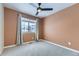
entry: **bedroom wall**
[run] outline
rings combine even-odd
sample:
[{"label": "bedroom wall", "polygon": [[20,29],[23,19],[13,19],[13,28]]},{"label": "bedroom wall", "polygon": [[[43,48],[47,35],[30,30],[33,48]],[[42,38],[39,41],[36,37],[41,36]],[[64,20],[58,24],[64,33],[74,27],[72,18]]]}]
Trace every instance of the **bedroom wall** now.
[{"label": "bedroom wall", "polygon": [[23,36],[23,41],[26,42],[33,41],[35,38],[35,33],[26,32],[28,33],[24,33]]},{"label": "bedroom wall", "polygon": [[44,21],[42,17],[39,21],[39,37],[40,39],[44,39],[44,29],[43,31],[44,27]]},{"label": "bedroom wall", "polygon": [[4,13],[3,6],[0,2],[0,55],[2,53],[4,46]]},{"label": "bedroom wall", "polygon": [[[17,25],[18,13],[21,13],[23,17],[35,20],[36,18],[36,17],[26,14],[13,10],[5,7],[4,10],[4,29],[5,27],[4,34],[4,44],[5,46],[12,45],[16,44],[16,37]],[[33,34],[29,33],[25,33],[23,34],[24,42],[28,42],[33,40],[33,38],[34,34],[32,33]],[[30,36],[30,34],[31,34],[31,35]]]},{"label": "bedroom wall", "polygon": [[10,45],[14,45],[16,42],[16,28],[17,30],[16,26],[17,28],[17,23],[18,15],[16,11],[6,8],[4,8],[4,45],[6,46]]},{"label": "bedroom wall", "polygon": [[73,49],[79,50],[79,4],[77,4],[75,5],[70,7],[56,13],[49,16],[42,20],[44,20],[44,38],[49,41],[54,43],[62,45]]}]

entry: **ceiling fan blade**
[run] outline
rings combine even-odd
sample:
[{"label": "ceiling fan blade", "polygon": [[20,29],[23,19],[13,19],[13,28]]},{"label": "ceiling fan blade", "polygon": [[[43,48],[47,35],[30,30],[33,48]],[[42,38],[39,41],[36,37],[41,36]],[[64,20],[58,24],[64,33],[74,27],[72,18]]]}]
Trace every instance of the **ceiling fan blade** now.
[{"label": "ceiling fan blade", "polygon": [[37,16],[39,12],[37,12],[36,14]]},{"label": "ceiling fan blade", "polygon": [[38,7],[34,4],[32,3],[28,3],[31,5],[36,8]]},{"label": "ceiling fan blade", "polygon": [[52,8],[43,8],[40,10],[45,11],[50,11],[54,9]]}]

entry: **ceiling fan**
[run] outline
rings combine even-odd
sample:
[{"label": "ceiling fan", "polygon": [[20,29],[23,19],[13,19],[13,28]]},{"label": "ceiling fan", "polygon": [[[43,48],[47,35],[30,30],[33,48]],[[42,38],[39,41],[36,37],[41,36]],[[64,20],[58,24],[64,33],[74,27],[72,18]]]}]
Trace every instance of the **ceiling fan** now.
[{"label": "ceiling fan", "polygon": [[32,3],[30,4],[34,7],[36,7],[37,11],[35,15],[37,15],[42,11],[50,11],[54,9],[52,8],[42,8],[41,5],[43,4],[39,3],[38,2],[38,7],[36,6]]}]

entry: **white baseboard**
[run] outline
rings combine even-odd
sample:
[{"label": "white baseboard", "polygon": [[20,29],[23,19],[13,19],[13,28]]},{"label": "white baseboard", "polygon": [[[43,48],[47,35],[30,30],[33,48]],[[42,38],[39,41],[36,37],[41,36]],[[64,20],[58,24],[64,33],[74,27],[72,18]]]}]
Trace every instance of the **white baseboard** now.
[{"label": "white baseboard", "polygon": [[[51,44],[58,46],[62,48],[64,48],[71,51],[78,53],[79,53],[79,51],[71,48],[68,48],[68,47],[57,44],[46,40],[40,39],[40,41],[44,41]],[[30,42],[25,42],[22,44],[28,44],[36,41],[28,41]],[[8,46],[3,47],[6,48],[17,46],[15,45],[12,45]]]},{"label": "white baseboard", "polygon": [[10,45],[8,46],[4,46],[4,48],[7,48],[17,46],[15,45]]},{"label": "white baseboard", "polygon": [[71,51],[78,53],[79,53],[79,51],[71,48],[68,48],[68,47],[57,44],[46,40],[42,40],[44,41],[51,44],[58,46],[62,48],[64,48]]},{"label": "white baseboard", "polygon": [[[6,48],[18,46],[18,45],[14,44],[14,45],[5,46],[4,48]],[[27,42],[22,43],[24,44],[28,44],[33,42],[35,41],[31,41]],[[20,46],[21,45],[19,45],[19,46]]]},{"label": "white baseboard", "polygon": [[22,44],[28,44],[36,41],[28,41],[30,42],[25,42]]}]

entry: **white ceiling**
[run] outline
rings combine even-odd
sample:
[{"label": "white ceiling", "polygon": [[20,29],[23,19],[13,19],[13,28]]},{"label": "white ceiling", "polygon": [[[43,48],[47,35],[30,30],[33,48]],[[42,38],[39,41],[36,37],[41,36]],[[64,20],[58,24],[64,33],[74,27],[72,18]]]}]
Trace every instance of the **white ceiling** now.
[{"label": "white ceiling", "polygon": [[[71,6],[75,4],[69,3],[42,3],[41,7],[44,8],[53,8],[53,10],[51,11],[42,11],[36,16],[39,17],[45,17],[49,15],[53,14],[63,9]],[[3,3],[4,7],[10,8],[21,12],[29,14],[35,16],[37,9],[36,11],[36,7],[33,6],[29,3],[4,3],[4,5]],[[37,3],[35,3],[32,5],[38,6]]]}]

